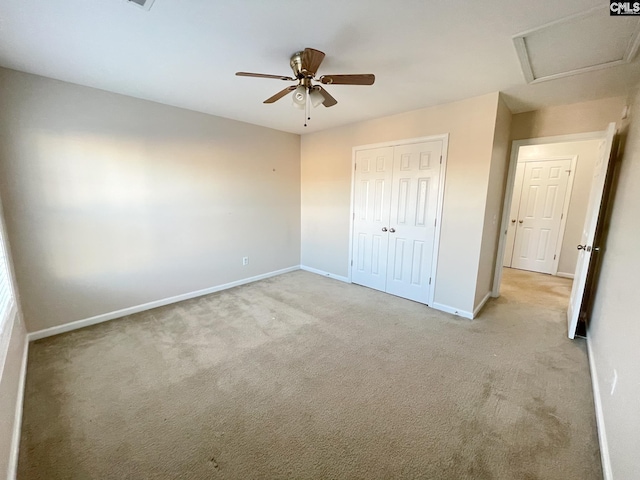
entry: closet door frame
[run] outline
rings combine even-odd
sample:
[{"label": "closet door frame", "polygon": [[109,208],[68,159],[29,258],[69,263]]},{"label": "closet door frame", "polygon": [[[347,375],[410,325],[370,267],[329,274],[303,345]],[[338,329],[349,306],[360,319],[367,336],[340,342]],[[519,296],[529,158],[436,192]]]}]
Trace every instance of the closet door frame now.
[{"label": "closet door frame", "polygon": [[437,271],[439,247],[441,232],[446,171],[448,152],[448,147],[449,133],[430,136],[398,140],[372,144],[360,145],[352,148],[351,183],[351,197],[349,222],[349,237],[348,282],[352,284],[354,218],[355,214],[355,180],[356,152],[360,150],[366,150],[387,147],[393,147],[442,140],[442,158],[438,188],[438,193],[435,234],[433,248],[433,257],[431,273],[432,282],[427,305],[432,305],[434,302],[435,293],[437,285]]}]

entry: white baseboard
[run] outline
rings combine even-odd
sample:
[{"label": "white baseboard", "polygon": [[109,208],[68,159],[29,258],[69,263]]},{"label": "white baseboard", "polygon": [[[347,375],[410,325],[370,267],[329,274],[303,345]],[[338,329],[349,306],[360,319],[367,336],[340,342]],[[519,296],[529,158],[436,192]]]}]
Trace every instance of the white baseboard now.
[{"label": "white baseboard", "polygon": [[8,480],[15,480],[17,476],[18,459],[20,443],[23,411],[25,386],[26,380],[29,340],[25,337],[24,348],[20,370],[20,376],[17,395],[13,428],[9,461],[7,475]]},{"label": "white baseboard", "polygon": [[597,428],[600,448],[603,476],[604,480],[613,480],[613,475],[604,421],[602,402],[596,367],[590,340],[587,334],[587,350],[590,370],[595,408]]},{"label": "white baseboard", "polygon": [[469,319],[473,319],[473,313],[451,307],[450,306],[433,302],[431,308],[448,313],[459,316]]},{"label": "white baseboard", "polygon": [[301,266],[297,265],[291,267],[239,280],[221,285],[179,295],[111,312],[53,327],[29,333],[27,337],[29,341],[33,341],[82,328],[136,313],[209,294],[246,284],[294,271],[299,270]]},{"label": "white baseboard", "polygon": [[491,297],[492,293],[490,290],[481,301],[478,306],[474,309],[472,317],[473,318],[477,317],[477,316],[480,311]]},{"label": "white baseboard", "polygon": [[570,273],[558,272],[557,271],[556,276],[564,278],[567,278],[574,279],[574,274]]},{"label": "white baseboard", "polygon": [[300,265],[300,269],[308,272],[324,276],[341,281],[347,283],[351,283],[349,279],[347,277],[341,276],[324,271],[320,270],[310,267],[302,265]]}]

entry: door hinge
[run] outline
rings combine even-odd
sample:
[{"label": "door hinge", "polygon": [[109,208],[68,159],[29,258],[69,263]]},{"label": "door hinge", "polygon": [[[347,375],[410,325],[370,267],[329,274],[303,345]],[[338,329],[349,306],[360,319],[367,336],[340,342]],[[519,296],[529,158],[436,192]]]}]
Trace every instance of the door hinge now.
[{"label": "door hinge", "polygon": [[357,170],[357,163],[354,163],[354,171]]},{"label": "door hinge", "polygon": [[440,159],[440,164],[442,164],[442,161],[443,157],[441,154]]},{"label": "door hinge", "polygon": [[353,260],[351,260],[351,266],[353,266]]},{"label": "door hinge", "polygon": [[353,212],[352,215],[352,219],[355,220],[355,212]]},{"label": "door hinge", "polygon": [[569,175],[570,177],[571,171],[572,170],[566,170],[566,171]]},{"label": "door hinge", "polygon": [[429,281],[429,285],[431,285],[432,278],[430,276]]},{"label": "door hinge", "polygon": [[562,212],[561,217],[561,221],[563,219],[563,215],[564,215]]},{"label": "door hinge", "polygon": [[555,261],[556,257],[556,256],[555,253],[553,258]]},{"label": "door hinge", "polygon": [[437,223],[437,219],[438,218],[434,219],[434,227],[436,227]]}]

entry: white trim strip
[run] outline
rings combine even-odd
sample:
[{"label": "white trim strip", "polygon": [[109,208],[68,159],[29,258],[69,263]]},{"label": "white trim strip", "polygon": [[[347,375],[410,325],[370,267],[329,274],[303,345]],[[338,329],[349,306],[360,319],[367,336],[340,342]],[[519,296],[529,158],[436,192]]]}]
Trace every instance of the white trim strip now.
[{"label": "white trim strip", "polygon": [[572,273],[558,272],[557,271],[556,276],[563,278],[565,278],[574,279],[575,274]]},{"label": "white trim strip", "polygon": [[587,351],[592,383],[593,395],[595,407],[596,420],[600,449],[602,467],[604,480],[613,480],[613,475],[604,421],[604,417],[601,397],[595,361],[591,345],[590,339],[587,335],[586,344],[587,342]]},{"label": "white trim strip", "polygon": [[301,270],[320,275],[324,276],[343,282],[348,283],[352,283],[348,277],[341,276],[337,275],[310,267],[302,265],[299,266]]},{"label": "white trim strip", "polygon": [[379,143],[360,145],[352,147],[352,156],[354,156],[356,151],[398,146],[402,146],[420,143],[422,143],[440,140],[446,137],[448,141],[449,133],[437,134],[428,136],[402,139],[389,141]]},{"label": "white trim strip", "polygon": [[11,444],[11,450],[8,465],[7,476],[8,480],[16,480],[17,474],[18,462],[23,412],[25,385],[26,381],[29,339],[25,338],[20,372],[20,376],[16,401],[14,421]]},{"label": "white trim strip", "polygon": [[478,317],[477,316],[480,311],[491,297],[493,292],[489,291],[474,310],[472,316],[472,318]]},{"label": "white trim strip", "polygon": [[473,319],[473,313],[471,312],[456,309],[447,305],[442,304],[433,302],[430,307],[443,312],[448,313],[459,316],[469,319]]},{"label": "white trim strip", "polygon": [[208,288],[175,296],[151,302],[92,317],[29,333],[27,337],[29,341],[32,341],[64,333],[118,318],[151,309],[194,298],[250,283],[294,271],[299,270],[301,266],[298,265],[263,274]]}]

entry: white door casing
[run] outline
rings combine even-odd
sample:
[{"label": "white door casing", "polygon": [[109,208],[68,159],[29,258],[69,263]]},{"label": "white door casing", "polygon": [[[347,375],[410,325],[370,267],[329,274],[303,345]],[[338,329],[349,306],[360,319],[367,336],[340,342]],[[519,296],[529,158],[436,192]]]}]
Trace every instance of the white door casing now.
[{"label": "white door casing", "polygon": [[447,135],[354,148],[354,175],[352,200],[351,281],[363,285],[427,304],[433,301],[440,223],[435,220],[441,215],[447,140]]},{"label": "white door casing", "polygon": [[386,289],[389,293],[423,303],[428,303],[429,296],[431,267],[435,234],[442,141],[432,142],[394,147],[394,159],[389,236],[389,248]]},{"label": "white door casing", "polygon": [[548,274],[554,273],[554,264],[557,259],[556,251],[562,222],[571,169],[571,159],[527,162],[524,169],[521,198],[519,204],[516,227],[516,232],[511,267]]},{"label": "white door casing", "polygon": [[388,231],[391,200],[391,184],[393,169],[393,147],[387,147],[374,149],[357,151],[355,157],[355,168],[353,234],[352,256],[353,260],[352,273],[352,282],[385,292],[387,273],[387,255],[389,236],[383,229]]},{"label": "white door casing", "polygon": [[606,176],[609,166],[616,129],[615,123],[611,123],[607,128],[605,140],[602,145],[599,156],[594,169],[594,174],[587,209],[581,242],[578,246],[580,251],[578,258],[574,279],[567,312],[568,332],[569,338],[574,338],[584,297],[586,283],[590,262],[594,247],[599,249],[599,246],[593,244],[604,193]]},{"label": "white door casing", "polygon": [[514,246],[518,223],[517,222],[522,190],[523,176],[524,178],[525,163],[518,163],[516,171],[513,194],[510,211],[510,221],[507,232],[505,252],[503,262],[503,266],[507,267],[511,267]]}]

